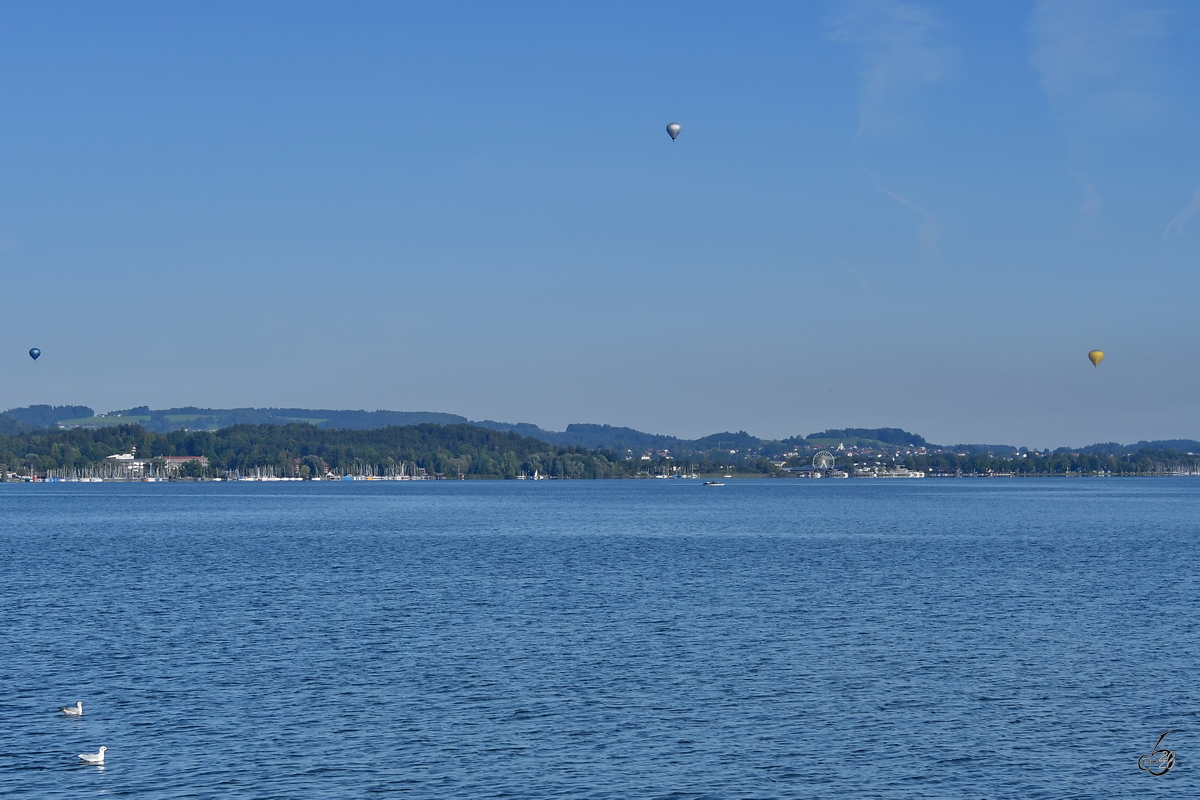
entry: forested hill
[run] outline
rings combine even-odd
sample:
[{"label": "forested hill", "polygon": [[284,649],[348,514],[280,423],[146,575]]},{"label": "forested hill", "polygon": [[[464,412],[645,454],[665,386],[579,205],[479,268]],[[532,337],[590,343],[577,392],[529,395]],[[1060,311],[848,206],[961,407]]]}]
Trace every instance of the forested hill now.
[{"label": "forested hill", "polygon": [[[512,426],[514,430],[557,445],[612,449],[619,452],[632,451],[639,454],[646,451],[668,450],[676,453],[699,449],[692,446],[690,442],[671,436],[645,433],[631,428],[596,424],[569,424],[564,432],[556,432],[539,429],[530,430],[524,425]],[[474,423],[499,425],[501,423]]]},{"label": "forested hill", "polygon": [[[800,468],[811,458],[792,449],[781,461],[748,450],[733,455],[719,448],[712,455],[638,456],[612,450],[554,445],[514,433],[464,424],[445,426],[428,424],[365,430],[320,429],[310,424],[238,425],[216,431],[173,431],[161,434],[133,424],[68,430],[48,428],[0,435],[0,475],[62,477],[94,472],[110,455],[133,452],[152,466],[160,456],[206,457],[208,466],[193,462],[183,465],[181,477],[211,477],[265,470],[279,477],[312,477],[327,473],[375,475],[419,472],[429,476],[503,478],[535,474],[565,478],[605,478],[723,472],[780,475],[783,467]],[[1143,449],[1134,454],[1055,454],[1031,452],[918,452],[890,459],[891,463],[938,474],[1169,474],[1200,469],[1199,445],[1187,451]],[[850,470],[863,455],[849,452],[838,456],[840,467]]]},{"label": "forested hill", "polygon": [[0,419],[0,434],[47,427],[64,428],[117,426],[135,424],[159,434],[179,430],[205,430],[214,431],[240,424],[282,424],[307,423],[321,428],[365,430],[430,423],[440,425],[468,424],[499,431],[507,431],[562,447],[579,447],[638,453],[668,451],[673,454],[702,453],[713,451],[763,451],[764,456],[797,445],[805,448],[807,440],[826,439],[892,445],[926,445],[924,438],[896,428],[831,430],[805,437],[798,436],[778,442],[760,438],[743,431],[717,433],[693,440],[606,424],[572,423],[563,431],[548,430],[531,423],[509,423],[492,420],[472,421],[462,416],[448,413],[280,408],[254,408],[220,409],[192,407],[157,409],[141,406],[96,415],[90,407],[37,405],[7,410]]},{"label": "forested hill", "polygon": [[35,405],[7,410],[2,415],[30,428],[51,427],[98,427],[137,424],[148,430],[161,433],[177,430],[216,430],[241,424],[276,424],[308,423],[318,427],[368,430],[386,427],[426,424],[450,425],[468,423],[467,418],[454,414],[435,412],[414,412],[280,408],[251,408],[221,409],[190,407],[155,409],[143,406],[113,411],[100,416],[87,406],[63,406]]},{"label": "forested hill", "polygon": [[553,446],[528,437],[466,425],[437,426],[432,424],[365,430],[322,429],[306,424],[283,425],[237,425],[214,432],[204,431],[156,433],[135,425],[65,430],[48,429],[0,437],[0,462],[12,472],[44,474],[48,470],[81,470],[103,461],[107,455],[130,452],[136,446],[138,458],[152,459],[159,456],[206,456],[213,472],[271,468],[276,475],[322,475],[326,469],[345,474],[370,466],[389,468],[403,463],[423,469],[429,474],[507,477],[537,471],[546,476],[580,478],[620,477],[632,473],[633,465],[612,452]]},{"label": "forested hill", "polygon": [[[264,425],[286,426],[300,423],[325,429],[365,431],[428,424],[447,426],[468,425],[537,440],[557,449],[569,448],[606,449],[623,455],[668,454],[674,457],[703,456],[719,460],[731,455],[780,459],[789,453],[841,448],[892,455],[916,453],[922,450],[974,456],[1017,457],[1026,449],[1004,444],[935,445],[919,435],[899,428],[839,428],[779,440],[763,439],[743,431],[718,433],[692,440],[603,424],[570,424],[562,432],[547,430],[530,423],[508,423],[491,420],[470,421],[465,417],[449,413],[279,408],[216,409],[193,407],[154,409],[143,406],[97,415],[90,407],[37,405],[7,410],[0,418],[0,436],[66,428],[70,429],[138,426],[156,434],[191,431],[218,432],[237,425]],[[1054,454],[1072,453],[1123,456],[1151,450],[1200,453],[1200,442],[1188,439],[1140,441],[1135,444],[1102,443],[1080,448],[1058,448]]]},{"label": "forested hill", "polygon": [[94,415],[93,410],[86,406],[67,406],[35,405],[26,407],[11,409],[5,412],[3,416],[8,422],[7,426],[0,425],[0,431],[5,433],[26,428],[30,429],[54,426],[58,421],[80,417],[90,417]]},{"label": "forested hill", "polygon": [[805,440],[848,440],[863,439],[898,446],[927,447],[932,446],[921,436],[896,428],[879,428],[873,429],[855,428],[832,429],[808,435]]}]

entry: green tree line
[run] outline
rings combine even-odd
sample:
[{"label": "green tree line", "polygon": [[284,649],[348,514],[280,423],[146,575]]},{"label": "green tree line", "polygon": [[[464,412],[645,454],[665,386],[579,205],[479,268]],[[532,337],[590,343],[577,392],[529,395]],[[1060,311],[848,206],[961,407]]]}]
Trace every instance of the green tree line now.
[{"label": "green tree line", "polygon": [[906,467],[927,472],[955,474],[959,472],[970,474],[1011,473],[1022,475],[1106,474],[1119,475],[1145,475],[1168,474],[1182,470],[1196,470],[1200,465],[1200,456],[1183,453],[1170,449],[1144,449],[1132,454],[1076,453],[1029,454],[1024,456],[1001,457],[978,454],[959,455],[951,453],[940,453],[906,458],[902,464]]},{"label": "green tree line", "polygon": [[611,478],[634,474],[634,465],[608,450],[590,451],[581,447],[556,447],[521,435],[464,425],[422,425],[363,430],[320,429],[309,424],[265,425],[237,425],[216,431],[178,431],[158,433],[133,424],[94,429],[45,430],[0,436],[0,461],[10,472],[43,474],[47,470],[87,469],[113,454],[130,452],[135,446],[139,458],[151,459],[161,456],[205,456],[212,471],[244,473],[253,468],[273,468],[278,475],[296,475],[303,466],[308,474],[321,474],[327,469],[345,474],[357,465],[414,465],[433,475],[484,477],[513,477],[522,473],[569,478]]},{"label": "green tree line", "polygon": [[367,430],[324,429],[307,424],[239,424],[215,431],[183,431],[155,432],[136,424],[63,430],[49,429],[0,434],[0,463],[6,471],[22,475],[89,469],[103,462],[107,456],[136,450],[137,458],[150,459],[163,456],[205,456],[210,464],[206,471],[197,464],[184,465],[182,477],[197,477],[270,468],[279,476],[318,476],[327,470],[344,475],[364,466],[386,469],[403,465],[425,470],[428,475],[507,478],[538,473],[545,477],[580,479],[635,477],[640,474],[713,473],[731,470],[744,474],[773,474],[778,471],[769,460],[744,456],[677,460],[657,458],[648,461],[604,449],[590,450],[581,446],[557,446],[514,433],[463,424],[398,426]]}]

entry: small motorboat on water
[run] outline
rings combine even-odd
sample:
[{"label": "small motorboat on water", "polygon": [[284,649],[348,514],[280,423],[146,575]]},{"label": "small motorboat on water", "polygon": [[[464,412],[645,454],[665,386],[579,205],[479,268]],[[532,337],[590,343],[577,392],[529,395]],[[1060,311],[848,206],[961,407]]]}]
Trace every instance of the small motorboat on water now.
[{"label": "small motorboat on water", "polygon": [[705,481],[702,486],[724,486],[725,484],[720,481]]}]

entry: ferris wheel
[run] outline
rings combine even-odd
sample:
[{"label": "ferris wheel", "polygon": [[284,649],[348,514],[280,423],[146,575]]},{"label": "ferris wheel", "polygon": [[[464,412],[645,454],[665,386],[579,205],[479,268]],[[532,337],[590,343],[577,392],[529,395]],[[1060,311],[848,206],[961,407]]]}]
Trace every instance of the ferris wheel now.
[{"label": "ferris wheel", "polygon": [[827,451],[820,451],[813,456],[813,467],[819,470],[829,470],[834,467],[835,461],[833,454]]}]

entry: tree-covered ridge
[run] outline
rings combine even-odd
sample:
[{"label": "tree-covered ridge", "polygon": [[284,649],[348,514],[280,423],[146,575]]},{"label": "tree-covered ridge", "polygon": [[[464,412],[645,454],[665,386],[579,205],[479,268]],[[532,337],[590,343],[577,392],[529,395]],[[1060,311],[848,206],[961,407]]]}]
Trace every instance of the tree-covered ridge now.
[{"label": "tree-covered ridge", "polygon": [[[1081,473],[1148,474],[1189,469],[1200,442],[1188,439],[1144,441],[1131,445],[1103,443],[1081,448],[1039,452],[1007,445],[933,445],[918,435],[898,428],[841,428],[779,440],[761,439],[744,431],[715,433],[692,441],[610,425],[572,424],[559,434],[528,423],[465,423],[461,416],[428,412],[340,411],[287,408],[218,410],[188,407],[163,410],[135,407],[105,418],[108,427],[58,428],[70,414],[92,413],[88,407],[43,405],[11,410],[0,416],[0,438],[0,460],[12,470],[78,469],[136,445],[140,455],[205,455],[215,471],[270,467],[285,475],[301,458],[313,473],[322,466],[341,472],[359,464],[385,465],[402,462],[436,473],[505,477],[524,472],[576,477],[647,474],[736,472],[767,474],[808,464],[816,450],[829,449],[844,457],[847,465],[880,463],[875,458],[936,474],[1048,474]],[[411,428],[426,430],[424,440],[395,431]],[[213,430],[180,430],[201,423],[221,426]],[[326,415],[303,421],[296,416],[305,414]],[[341,429],[325,437],[315,429]],[[234,418],[252,421],[223,425]]]},{"label": "tree-covered ridge", "polygon": [[298,474],[299,467],[307,467],[306,474],[322,474],[325,469],[346,473],[361,465],[414,465],[432,474],[505,477],[537,471],[548,476],[578,478],[617,477],[632,473],[631,466],[617,454],[574,447],[554,447],[528,437],[466,425],[441,426],[428,424],[367,430],[322,429],[306,424],[282,425],[238,425],[212,432],[202,431],[157,433],[132,424],[93,429],[45,430],[0,437],[0,461],[13,472],[83,469],[117,453],[126,453],[136,446],[139,459],[163,456],[205,456],[213,470],[241,472],[254,468],[271,468],[279,475]]},{"label": "tree-covered ridge", "polygon": [[88,406],[72,406],[32,405],[27,407],[10,409],[4,412],[3,416],[31,428],[38,428],[51,426],[62,420],[71,419],[77,417],[92,417],[95,412]]},{"label": "tree-covered ridge", "polygon": [[91,408],[84,406],[53,406],[39,405],[7,410],[4,415],[30,427],[99,427],[138,424],[149,430],[164,433],[174,430],[215,430],[240,424],[276,424],[308,423],[326,428],[347,428],[367,430],[391,426],[417,425],[427,423],[444,425],[468,423],[467,419],[459,415],[435,412],[413,412],[280,408],[251,408],[219,409],[192,407],[157,409],[141,406],[124,409],[97,416]]},{"label": "tree-covered ridge", "polygon": [[1173,449],[1144,448],[1136,451],[1117,454],[1055,451],[1054,453],[1040,454],[1035,452],[998,454],[944,452],[908,457],[898,463],[903,466],[935,475],[969,475],[1010,474],[1020,476],[1051,475],[1121,475],[1200,474],[1200,448],[1183,452]]},{"label": "tree-covered ridge", "polygon": [[837,440],[862,439],[879,442],[890,445],[920,447],[927,447],[931,446],[923,437],[898,428],[878,428],[874,429],[858,428],[848,428],[844,429],[831,429],[808,435],[804,440]]},{"label": "tree-covered ridge", "polygon": [[[163,456],[207,458],[209,475],[267,469],[280,476],[318,476],[329,470],[339,474],[357,473],[364,468],[423,470],[429,475],[507,478],[538,473],[551,478],[607,478],[700,473],[783,474],[779,466],[800,467],[811,457],[800,455],[779,462],[750,451],[718,450],[709,455],[637,456],[601,449],[552,445],[530,437],[469,425],[437,425],[397,426],[372,430],[321,429],[309,424],[284,425],[238,425],[216,431],[174,431],[162,434],[134,425],[72,430],[43,429],[0,435],[0,464],[6,472],[25,475],[88,469],[115,454],[136,451],[139,458],[152,459]],[[1001,452],[945,451],[886,458],[886,464],[851,450],[838,455],[838,465],[852,471],[857,466],[903,466],[933,474],[991,474],[1046,475],[1081,474],[1145,475],[1200,471],[1200,447],[1184,452],[1168,448],[1145,448],[1132,453],[1006,451]],[[200,475],[195,468],[183,474]]]}]

